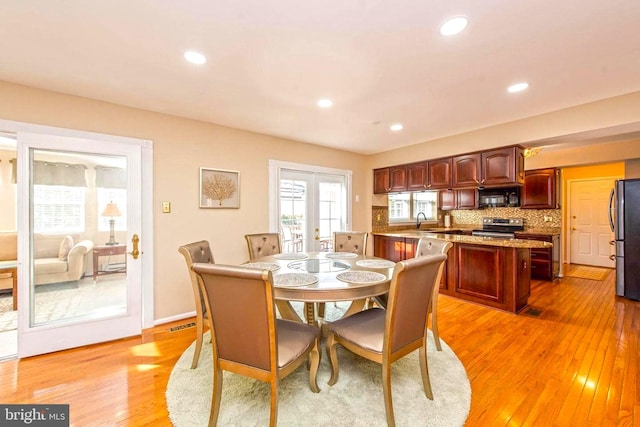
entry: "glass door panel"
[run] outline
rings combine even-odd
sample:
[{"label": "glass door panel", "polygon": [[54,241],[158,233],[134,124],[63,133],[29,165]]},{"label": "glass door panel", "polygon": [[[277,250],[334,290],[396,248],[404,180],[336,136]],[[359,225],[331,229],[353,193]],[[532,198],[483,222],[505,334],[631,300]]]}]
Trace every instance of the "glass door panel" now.
[{"label": "glass door panel", "polygon": [[18,133],[18,186],[20,217],[19,229],[27,236],[20,250],[19,259],[24,267],[19,274],[18,355],[23,357],[140,334],[142,325],[142,275],[141,260],[129,256],[132,246],[131,239],[141,228],[141,146],[122,142],[115,137],[106,144],[102,141],[56,135]]}]

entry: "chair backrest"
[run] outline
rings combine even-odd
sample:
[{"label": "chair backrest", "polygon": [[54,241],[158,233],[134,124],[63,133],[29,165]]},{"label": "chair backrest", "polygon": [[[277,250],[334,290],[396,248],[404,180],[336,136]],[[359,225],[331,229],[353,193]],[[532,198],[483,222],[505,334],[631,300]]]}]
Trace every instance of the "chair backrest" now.
[{"label": "chair backrest", "polygon": [[421,340],[425,335],[428,311],[431,301],[433,291],[440,267],[448,257],[443,254],[418,257],[398,262],[395,267],[390,287],[387,308],[385,328],[385,340],[384,347],[386,351],[394,352],[410,344]]},{"label": "chair backrest", "polygon": [[281,237],[279,233],[259,233],[257,234],[248,234],[244,236],[247,242],[249,255],[250,260],[264,256],[282,253],[281,244]]},{"label": "chair backrest", "polygon": [[366,250],[368,232],[351,231],[346,232],[334,232],[334,252],[350,252],[358,254],[365,254]]},{"label": "chair backrest", "polygon": [[277,351],[272,276],[271,271],[216,264],[194,264],[192,268],[202,279],[211,311],[210,315],[214,360],[219,359],[255,368],[273,373],[277,371]]},{"label": "chair backrest", "polygon": [[447,254],[448,250],[454,245],[452,243],[447,241],[424,236],[420,238],[415,253],[415,257],[422,256],[440,254]]},{"label": "chair backrest", "polygon": [[196,273],[190,267],[195,263],[207,263],[214,264],[215,262],[211,251],[209,242],[205,240],[191,243],[179,247],[178,250],[184,257],[186,262],[192,285],[196,306],[197,314],[207,313],[204,296],[200,288],[199,279]]}]

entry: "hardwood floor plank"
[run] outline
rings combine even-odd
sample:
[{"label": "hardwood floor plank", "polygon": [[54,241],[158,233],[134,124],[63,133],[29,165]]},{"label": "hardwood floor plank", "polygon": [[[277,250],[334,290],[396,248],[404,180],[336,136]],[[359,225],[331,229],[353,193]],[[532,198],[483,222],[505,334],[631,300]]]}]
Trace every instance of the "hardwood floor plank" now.
[{"label": "hardwood floor plank", "polygon": [[[640,426],[640,343],[640,303],[614,296],[615,274],[610,274],[604,282],[568,277],[552,282],[533,280],[530,306],[542,312],[539,316],[527,314],[526,309],[519,314],[506,313],[445,296],[439,298],[439,317],[441,338],[455,351],[467,370],[472,389],[472,404],[466,427],[505,426]],[[195,339],[195,327],[170,332],[169,327],[191,322],[187,319],[148,330],[138,337],[19,360],[0,362],[0,401],[7,403],[69,403],[71,407],[71,424],[75,426],[170,426],[164,394],[171,370],[182,353]]]}]

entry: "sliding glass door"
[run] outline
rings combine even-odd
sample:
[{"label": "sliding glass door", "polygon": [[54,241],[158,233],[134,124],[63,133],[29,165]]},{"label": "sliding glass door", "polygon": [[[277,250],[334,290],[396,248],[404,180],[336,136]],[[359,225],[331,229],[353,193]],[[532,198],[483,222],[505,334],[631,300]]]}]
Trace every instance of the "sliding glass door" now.
[{"label": "sliding glass door", "polygon": [[351,226],[349,200],[351,176],[351,171],[339,170],[314,166],[271,161],[271,229],[282,233],[283,251],[290,252],[313,251],[333,251],[332,238],[335,231],[349,230]]}]

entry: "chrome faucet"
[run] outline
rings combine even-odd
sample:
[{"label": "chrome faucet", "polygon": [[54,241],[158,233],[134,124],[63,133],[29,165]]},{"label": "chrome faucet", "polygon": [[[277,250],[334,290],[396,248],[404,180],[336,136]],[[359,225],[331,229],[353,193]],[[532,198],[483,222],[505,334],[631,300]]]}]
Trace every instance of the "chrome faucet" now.
[{"label": "chrome faucet", "polygon": [[425,213],[421,211],[416,216],[416,228],[420,230],[421,222],[419,219],[420,215],[422,215],[423,216],[425,221],[427,220],[426,214]]}]

